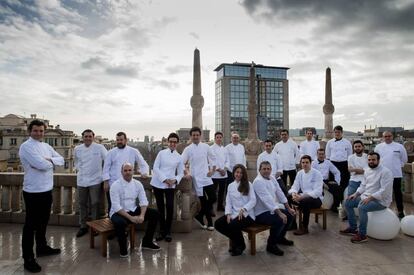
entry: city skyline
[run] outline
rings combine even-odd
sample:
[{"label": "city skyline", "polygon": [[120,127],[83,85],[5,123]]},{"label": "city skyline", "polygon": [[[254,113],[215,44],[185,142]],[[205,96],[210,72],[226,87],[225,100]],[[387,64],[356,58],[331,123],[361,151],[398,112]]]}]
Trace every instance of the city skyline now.
[{"label": "city skyline", "polygon": [[299,1],[167,1],[145,1],[138,3],[106,1],[91,2],[50,0],[46,1],[21,2],[1,1],[0,6],[0,117],[10,113],[28,116],[35,113],[77,133],[90,127],[98,134],[112,139],[117,131],[125,131],[129,137],[143,139],[145,134],[159,139],[180,128],[191,126],[192,65],[194,48],[200,49],[202,94],[205,100],[203,111],[203,126],[214,132],[214,85],[216,77],[214,70],[220,63],[245,62],[288,67],[290,114],[290,128],[314,127],[323,129],[323,114],[325,75],[326,66],[332,69],[333,102],[335,106],[334,123],[343,125],[346,130],[354,131],[363,130],[364,126],[403,126],[407,129],[414,128],[414,121],[409,115],[412,104],[414,66],[409,58],[414,52],[414,3],[410,1]]}]

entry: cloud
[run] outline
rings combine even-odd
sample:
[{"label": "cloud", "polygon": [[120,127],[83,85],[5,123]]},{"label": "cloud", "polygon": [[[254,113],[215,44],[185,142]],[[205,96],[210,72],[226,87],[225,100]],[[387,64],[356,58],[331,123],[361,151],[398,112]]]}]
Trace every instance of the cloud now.
[{"label": "cloud", "polygon": [[189,35],[195,39],[198,40],[200,39],[200,37],[197,33],[193,32],[190,32]]},{"label": "cloud", "polygon": [[170,66],[166,67],[166,73],[171,74],[173,74],[188,73],[192,72],[192,66],[186,65],[173,65],[175,66]]}]

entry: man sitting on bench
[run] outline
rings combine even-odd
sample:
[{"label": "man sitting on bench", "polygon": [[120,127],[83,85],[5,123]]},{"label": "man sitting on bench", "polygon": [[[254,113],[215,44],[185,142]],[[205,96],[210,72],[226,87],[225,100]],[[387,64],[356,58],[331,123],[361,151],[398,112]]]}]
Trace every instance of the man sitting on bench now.
[{"label": "man sitting on bench", "polygon": [[[137,180],[133,179],[133,166],[129,163],[122,164],[121,171],[122,177],[113,183],[110,188],[111,203],[110,217],[115,229],[120,248],[120,257],[124,258],[128,256],[126,228],[129,223],[140,224],[147,220],[148,223],[147,228],[141,244],[142,249],[160,250],[159,246],[153,242],[153,238],[159,218],[158,210],[147,208],[148,202],[142,183]],[[137,207],[136,203],[137,197],[139,200],[139,207]]]},{"label": "man sitting on bench", "polygon": [[259,171],[260,173],[254,181],[253,186],[256,196],[257,202],[255,208],[256,222],[260,224],[270,225],[271,227],[266,250],[270,253],[281,256],[285,253],[278,248],[277,244],[293,246],[294,242],[285,238],[287,230],[290,226],[294,218],[295,212],[289,205],[286,197],[280,187],[276,179],[271,174],[272,170],[270,162],[266,161],[260,162]]},{"label": "man sitting on bench", "polygon": [[300,161],[302,169],[303,170],[299,171],[293,184],[291,188],[288,192],[290,194],[289,199],[302,210],[303,216],[303,221],[301,225],[299,225],[299,229],[294,232],[295,235],[303,235],[309,233],[308,228],[310,213],[310,209],[320,208],[322,204],[323,194],[322,196],[323,184],[323,178],[321,174],[317,169],[311,168],[311,157],[307,155],[302,156]]}]

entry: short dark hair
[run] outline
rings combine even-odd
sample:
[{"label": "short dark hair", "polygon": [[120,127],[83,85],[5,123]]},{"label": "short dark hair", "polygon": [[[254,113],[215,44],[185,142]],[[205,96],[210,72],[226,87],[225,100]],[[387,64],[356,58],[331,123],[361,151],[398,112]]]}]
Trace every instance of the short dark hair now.
[{"label": "short dark hair", "polygon": [[176,138],[178,143],[179,141],[179,136],[175,133],[170,133],[167,138],[167,142],[170,138]]},{"label": "short dark hair", "polygon": [[95,134],[91,129],[87,129],[82,132],[82,137],[83,137],[85,133],[92,133],[93,136],[95,136]]},{"label": "short dark hair", "polygon": [[310,132],[312,132],[313,135],[313,131],[314,132],[312,128],[307,128],[305,132],[305,133]]},{"label": "short dark hair", "polygon": [[287,132],[285,133],[289,134],[289,131],[286,129],[283,129],[279,132],[282,133]]},{"label": "short dark hair", "polygon": [[191,136],[193,132],[199,132],[200,136],[201,134],[201,129],[199,127],[195,126],[191,128],[189,132],[189,133]]},{"label": "short dark hair", "polygon": [[271,167],[271,163],[268,161],[264,161],[260,163],[259,168],[259,172],[262,168],[262,166],[266,165],[270,165]]},{"label": "short dark hair", "polygon": [[115,135],[118,137],[124,136],[125,139],[127,139],[126,133],[124,132],[119,132]]},{"label": "short dark hair", "polygon": [[353,145],[358,144],[358,143],[362,145],[363,146],[364,146],[363,142],[360,140],[355,140],[353,143]]},{"label": "short dark hair", "polygon": [[35,119],[31,121],[28,127],[28,131],[31,132],[34,125],[35,126],[44,126],[44,129],[46,129],[46,125],[43,121],[36,119]]},{"label": "short dark hair", "polygon": [[218,136],[216,135],[221,135],[223,137],[224,136],[222,132],[218,131],[216,133],[215,131],[214,137]]},{"label": "short dark hair", "polygon": [[343,132],[343,127],[340,125],[338,125],[334,127],[334,131],[337,130]]},{"label": "short dark hair", "polygon": [[325,149],[324,148],[320,148],[316,151],[319,152],[325,152]]},{"label": "short dark hair", "polygon": [[371,150],[368,154],[368,156],[371,156],[376,155],[377,156],[377,160],[380,160],[380,154],[376,152],[372,151]]},{"label": "short dark hair", "polygon": [[274,142],[272,140],[268,139],[267,139],[262,143],[271,143],[273,146]]},{"label": "short dark hair", "polygon": [[311,162],[312,162],[312,158],[308,155],[303,155],[300,159],[300,163],[303,159],[307,159]]}]

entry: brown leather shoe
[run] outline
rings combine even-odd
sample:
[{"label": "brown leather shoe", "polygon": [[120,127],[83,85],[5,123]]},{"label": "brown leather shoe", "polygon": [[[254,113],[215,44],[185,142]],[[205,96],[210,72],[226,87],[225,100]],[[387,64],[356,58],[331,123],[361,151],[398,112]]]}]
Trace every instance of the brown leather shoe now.
[{"label": "brown leather shoe", "polygon": [[301,228],[303,229],[299,229],[293,232],[294,235],[299,235],[297,236],[302,235],[309,234],[309,233],[308,229]]}]

